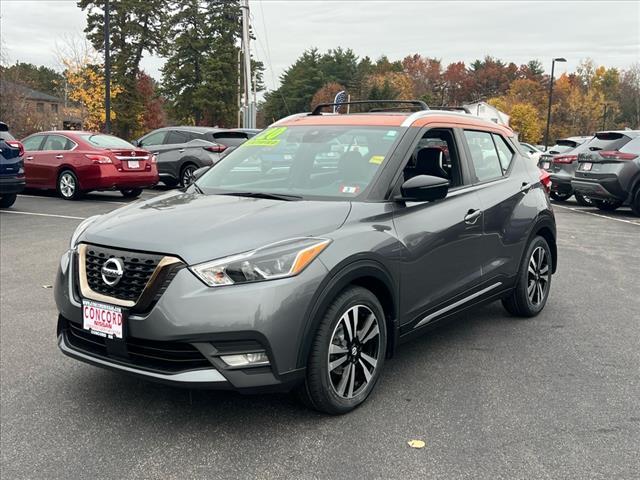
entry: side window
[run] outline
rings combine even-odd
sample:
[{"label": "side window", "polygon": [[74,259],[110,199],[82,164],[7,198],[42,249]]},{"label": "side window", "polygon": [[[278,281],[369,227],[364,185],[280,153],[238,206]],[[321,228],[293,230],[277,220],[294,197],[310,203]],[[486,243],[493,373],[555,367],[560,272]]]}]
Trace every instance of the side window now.
[{"label": "side window", "polygon": [[167,131],[160,131],[158,132],[152,133],[141,139],[141,146],[151,146],[162,145]]},{"label": "side window", "polygon": [[419,175],[427,175],[440,177],[449,180],[452,187],[463,185],[460,163],[460,159],[452,130],[446,129],[434,129],[426,132],[420,140],[404,170],[404,181]]},{"label": "side window", "polygon": [[186,134],[187,138],[186,142],[190,141],[195,140],[204,140],[203,135],[197,132],[179,132]]},{"label": "side window", "polygon": [[67,145],[68,141],[66,138],[58,135],[48,135],[44,144],[41,150],[48,151],[61,151],[68,149],[64,147]]},{"label": "side window", "polygon": [[165,144],[178,144],[187,143],[190,139],[187,133],[180,131],[175,130],[171,130],[168,134],[166,139]]},{"label": "side window", "polygon": [[482,182],[499,178],[502,176],[503,172],[496,148],[492,139],[492,135],[487,132],[465,130],[464,134],[471,154],[471,158],[476,175],[477,181]]},{"label": "side window", "polygon": [[[498,153],[499,158],[502,168],[503,172],[507,171],[510,165],[513,158],[514,154],[502,136],[496,134],[492,134]],[[532,149],[530,153],[533,153]]]},{"label": "side window", "polygon": [[24,147],[26,151],[39,151],[44,137],[43,135],[37,135],[30,137],[23,142]]}]

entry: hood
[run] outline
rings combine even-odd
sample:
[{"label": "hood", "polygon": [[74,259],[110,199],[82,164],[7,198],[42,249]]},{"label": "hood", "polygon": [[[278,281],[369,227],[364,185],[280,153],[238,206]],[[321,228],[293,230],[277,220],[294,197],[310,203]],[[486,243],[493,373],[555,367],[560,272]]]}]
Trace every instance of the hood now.
[{"label": "hood", "polygon": [[324,235],[337,229],[343,224],[350,210],[350,202],[286,201],[217,195],[205,195],[175,191],[149,200],[135,203],[102,216],[86,230],[80,239],[84,242],[124,249],[169,254],[180,257],[190,265],[248,251],[278,241],[296,237]]}]

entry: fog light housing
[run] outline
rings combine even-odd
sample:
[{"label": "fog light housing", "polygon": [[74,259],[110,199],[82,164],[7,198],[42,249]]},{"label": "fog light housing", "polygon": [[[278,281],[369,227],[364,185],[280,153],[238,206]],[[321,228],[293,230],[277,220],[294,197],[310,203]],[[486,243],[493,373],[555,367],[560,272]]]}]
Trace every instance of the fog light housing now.
[{"label": "fog light housing", "polygon": [[220,356],[220,357],[224,363],[231,367],[265,366],[270,364],[269,360],[265,352],[261,351],[262,352],[256,352],[239,354],[225,355]]}]

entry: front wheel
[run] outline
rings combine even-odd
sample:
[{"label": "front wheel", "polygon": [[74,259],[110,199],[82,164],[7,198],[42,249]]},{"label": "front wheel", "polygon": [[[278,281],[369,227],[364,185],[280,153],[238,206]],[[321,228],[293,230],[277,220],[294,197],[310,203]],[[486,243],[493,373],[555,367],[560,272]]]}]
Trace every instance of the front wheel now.
[{"label": "front wheel", "polygon": [[387,338],[386,321],[383,309],[375,295],[367,289],[353,286],[347,289],[336,298],[326,312],[319,326],[311,348],[307,366],[306,380],[299,393],[306,404],[317,410],[331,414],[344,414],[354,409],[366,400],[379,378],[384,362]]},{"label": "front wheel", "polygon": [[81,193],[80,188],[78,180],[76,176],[72,171],[68,170],[63,170],[60,174],[58,178],[57,187],[58,194],[64,199],[69,200],[75,200],[81,197]]},{"label": "front wheel", "polygon": [[0,208],[8,208],[12,206],[15,202],[17,197],[17,194],[9,194],[7,195],[2,195],[0,198]]},{"label": "front wheel", "polygon": [[568,200],[573,194],[574,193],[567,193],[551,192],[550,194],[551,198],[557,201],[564,202]]},{"label": "front wheel", "polygon": [[506,310],[513,315],[521,317],[533,317],[540,313],[546,304],[550,290],[552,271],[552,259],[551,250],[546,240],[540,236],[536,236],[530,244],[520,267],[517,284],[513,291],[501,301]]},{"label": "front wheel", "polygon": [[593,202],[590,198],[583,195],[581,193],[575,192],[574,195],[579,206],[593,206]]},{"label": "front wheel", "polygon": [[132,188],[130,189],[124,189],[120,190],[120,191],[124,198],[128,198],[131,199],[136,198],[140,196],[143,190],[140,188]]},{"label": "front wheel", "polygon": [[604,211],[610,212],[615,210],[622,206],[623,202],[618,200],[593,200],[593,202],[599,210]]}]

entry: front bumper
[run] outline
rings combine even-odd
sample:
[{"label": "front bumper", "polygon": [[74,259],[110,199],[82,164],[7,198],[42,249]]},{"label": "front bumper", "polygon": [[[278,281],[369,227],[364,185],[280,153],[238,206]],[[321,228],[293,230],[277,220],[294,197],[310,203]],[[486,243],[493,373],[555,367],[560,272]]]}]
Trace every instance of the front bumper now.
[{"label": "front bumper", "polygon": [[[76,286],[74,260],[68,251],[62,257],[55,284],[55,297],[60,314],[58,324],[58,345],[66,355],[94,365],[173,385],[203,388],[232,389],[247,393],[290,390],[304,378],[304,366],[298,364],[309,304],[327,271],[320,261],[314,262],[297,277],[251,284],[212,288],[207,287],[187,268],[180,270],[148,312],[143,314],[131,313],[127,319],[126,341],[96,347],[74,337],[73,333],[82,332],[82,306]],[[257,350],[265,351],[271,363],[267,366],[240,368],[229,367],[219,356]],[[183,369],[176,365],[177,361],[171,353],[176,345],[188,346],[191,359],[197,359],[199,363],[190,363]]]},{"label": "front bumper", "polygon": [[0,179],[0,194],[6,195],[11,194],[15,194],[19,193],[23,191],[25,187],[25,177],[9,176],[2,176]]}]

